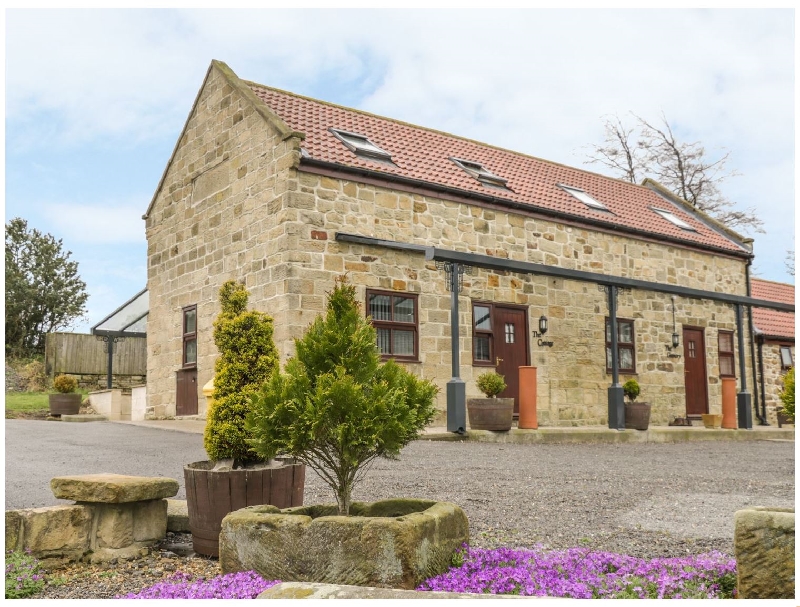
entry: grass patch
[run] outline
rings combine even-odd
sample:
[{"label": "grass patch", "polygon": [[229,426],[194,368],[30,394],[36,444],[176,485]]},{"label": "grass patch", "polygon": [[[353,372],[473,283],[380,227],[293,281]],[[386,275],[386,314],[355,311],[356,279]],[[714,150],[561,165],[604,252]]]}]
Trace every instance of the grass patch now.
[{"label": "grass patch", "polygon": [[[8,419],[30,417],[46,417],[49,413],[49,392],[5,392],[5,417]],[[88,390],[77,390],[84,397],[88,394]]]}]

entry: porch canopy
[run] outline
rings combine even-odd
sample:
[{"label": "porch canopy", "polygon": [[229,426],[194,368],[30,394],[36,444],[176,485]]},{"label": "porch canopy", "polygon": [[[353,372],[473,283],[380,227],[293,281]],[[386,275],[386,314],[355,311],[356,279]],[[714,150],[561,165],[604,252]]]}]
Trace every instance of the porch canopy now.
[{"label": "porch canopy", "polygon": [[[337,241],[380,247],[424,254],[426,259],[449,267],[448,276],[454,283],[447,288],[451,291],[451,337],[454,355],[458,353],[458,303],[457,299],[459,269],[468,266],[490,270],[549,276],[594,283],[603,287],[608,296],[609,317],[612,339],[612,383],[608,390],[608,424],[611,429],[624,429],[623,387],[619,384],[619,365],[616,338],[616,296],[619,289],[640,289],[670,294],[689,298],[704,299],[736,305],[736,317],[739,346],[740,390],[737,396],[737,405],[740,428],[752,428],[751,397],[746,384],[743,326],[743,307],[758,307],[794,313],[795,305],[758,299],[751,297],[615,276],[489,256],[337,232],[335,236]],[[447,396],[448,418],[448,430],[452,432],[463,432],[466,426],[464,385],[458,374],[456,358],[453,359],[453,379],[448,384]]]},{"label": "porch canopy", "polygon": [[114,344],[128,337],[146,337],[146,324],[149,311],[149,293],[146,287],[90,329],[92,333],[99,340],[104,342],[104,349],[107,354],[107,388],[111,389],[112,385]]}]

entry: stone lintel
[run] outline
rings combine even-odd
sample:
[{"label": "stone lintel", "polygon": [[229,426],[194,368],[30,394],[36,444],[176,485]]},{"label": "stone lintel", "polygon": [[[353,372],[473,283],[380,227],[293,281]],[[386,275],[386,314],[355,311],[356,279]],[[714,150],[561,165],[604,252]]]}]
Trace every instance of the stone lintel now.
[{"label": "stone lintel", "polygon": [[130,476],[106,473],[96,474],[56,477],[51,480],[51,488],[56,498],[89,503],[123,503],[159,499],[171,497],[177,494],[179,486],[176,480],[163,477],[148,477]]}]

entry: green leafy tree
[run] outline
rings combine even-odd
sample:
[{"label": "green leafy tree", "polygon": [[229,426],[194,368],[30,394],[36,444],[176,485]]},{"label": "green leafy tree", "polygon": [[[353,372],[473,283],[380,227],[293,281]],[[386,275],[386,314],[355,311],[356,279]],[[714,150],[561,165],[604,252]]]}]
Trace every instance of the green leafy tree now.
[{"label": "green leafy tree", "polygon": [[70,327],[74,321],[85,315],[88,296],[85,283],[78,276],[78,262],[70,260],[71,253],[62,251],[62,240],[34,229],[29,230],[26,221],[16,217],[6,224],[5,245],[5,348],[7,356],[27,357],[43,353],[46,333]]},{"label": "green leafy tree", "polygon": [[795,415],[795,371],[793,366],[784,376],[783,381],[783,388],[780,394],[780,398],[783,404],[782,408],[782,412],[788,416],[793,424],[794,423]]},{"label": "green leafy tree", "polygon": [[251,398],[267,380],[278,365],[278,354],[273,341],[273,319],[265,313],[247,310],[248,295],[244,285],[230,279],[220,289],[221,312],[214,322],[214,341],[219,353],[215,366],[213,403],[209,411],[204,436],[205,448],[211,460],[233,459],[234,467],[242,466],[249,461],[260,459],[247,443],[248,434],[244,426],[246,416],[251,408]]},{"label": "green leafy tree", "polygon": [[435,413],[434,400],[438,388],[429,381],[418,378],[390,360],[382,364],[376,345],[376,332],[367,318],[361,314],[355,298],[355,288],[342,276],[329,296],[326,314],[317,318],[302,339],[295,340],[296,354],[286,364],[285,373],[276,372],[253,402],[255,408],[246,422],[254,437],[250,442],[261,457],[270,458],[280,453],[291,455],[315,470],[334,491],[340,515],[348,515],[353,488],[377,458],[397,458],[402,447],[419,436],[419,432],[431,422]]}]

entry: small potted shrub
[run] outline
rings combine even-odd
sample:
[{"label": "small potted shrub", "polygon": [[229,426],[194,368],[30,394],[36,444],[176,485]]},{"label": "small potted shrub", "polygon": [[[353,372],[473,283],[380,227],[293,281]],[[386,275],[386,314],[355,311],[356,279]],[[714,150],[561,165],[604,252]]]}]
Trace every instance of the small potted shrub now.
[{"label": "small potted shrub", "polygon": [[640,402],[635,402],[640,393],[640,387],[638,383],[635,379],[629,379],[623,386],[624,395],[629,399],[625,403],[625,425],[626,429],[648,430],[651,407],[650,403]]},{"label": "small potted shrub", "polygon": [[213,402],[207,416],[203,443],[210,460],[185,465],[184,472],[189,520],[195,552],[210,556],[218,556],[220,525],[226,514],[243,507],[260,504],[271,504],[281,507],[300,506],[303,502],[305,467],[293,461],[279,460],[268,461],[255,452],[246,441],[251,437],[245,428],[245,418],[251,407],[251,399],[268,379],[278,364],[278,353],[273,341],[273,319],[267,314],[247,309],[248,295],[244,285],[230,279],[220,289],[221,312],[214,323],[214,341],[219,353],[215,366]]},{"label": "small potted shrub", "polygon": [[470,428],[474,430],[509,431],[512,427],[514,403],[514,398],[500,398],[496,396],[505,390],[506,384],[503,376],[493,371],[481,374],[476,381],[479,390],[487,397],[485,398],[474,398],[468,399],[467,404]]},{"label": "small potted shrub", "polygon": [[253,401],[253,409],[246,421],[253,438],[248,443],[265,459],[284,453],[301,461],[314,470],[331,489],[337,502],[281,510],[267,505],[241,509],[224,518],[220,540],[220,566],[223,573],[254,569],[266,579],[413,589],[436,572],[448,571],[453,553],[468,540],[468,523],[463,510],[451,503],[401,498],[370,502],[353,501],[353,491],[373,462],[380,458],[396,459],[404,446],[414,440],[435,415],[436,385],[411,373],[392,360],[381,362],[375,328],[361,311],[353,286],[340,276],[328,298],[325,316],[319,316],[295,343],[296,354],[287,361],[283,374],[277,370]]},{"label": "small potted shrub", "polygon": [[49,394],[49,411],[51,416],[71,415],[79,414],[82,397],[82,394],[76,392],[78,386],[77,381],[73,376],[63,374],[54,377],[53,386],[57,393]]}]

